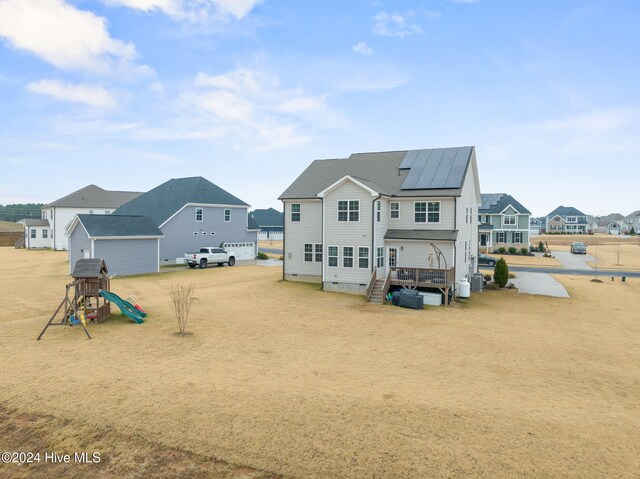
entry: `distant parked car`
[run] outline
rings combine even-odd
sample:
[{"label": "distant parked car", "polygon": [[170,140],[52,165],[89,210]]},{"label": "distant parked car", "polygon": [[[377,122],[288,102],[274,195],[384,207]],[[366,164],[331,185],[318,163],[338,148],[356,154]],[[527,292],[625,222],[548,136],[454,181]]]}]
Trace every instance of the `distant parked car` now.
[{"label": "distant parked car", "polygon": [[487,265],[492,267],[496,264],[498,260],[496,258],[480,253],[478,257],[478,264],[481,265]]},{"label": "distant parked car", "polygon": [[587,254],[587,247],[584,243],[580,242],[573,242],[572,244],[571,242],[570,250],[572,254]]}]

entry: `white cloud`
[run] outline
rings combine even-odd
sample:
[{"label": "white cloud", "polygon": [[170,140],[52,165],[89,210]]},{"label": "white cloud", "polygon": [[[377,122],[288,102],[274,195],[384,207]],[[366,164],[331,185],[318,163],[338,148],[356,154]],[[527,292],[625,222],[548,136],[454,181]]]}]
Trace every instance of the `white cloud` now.
[{"label": "white cloud", "polygon": [[373,48],[367,45],[366,41],[361,41],[353,46],[352,51],[353,49],[353,52],[365,55],[371,55],[373,52]]},{"label": "white cloud", "polygon": [[174,19],[192,21],[192,22],[205,20],[209,18],[227,18],[230,16],[240,20],[247,15],[256,5],[262,2],[262,0],[103,0],[104,3],[111,6],[123,6],[147,12],[160,11]]},{"label": "white cloud", "polygon": [[117,106],[117,102],[113,95],[103,87],[90,85],[75,84],[71,84],[57,80],[45,80],[36,81],[26,85],[27,90],[39,94],[51,96],[57,99],[65,101],[85,104],[92,107],[103,109],[109,109]]},{"label": "white cloud", "polygon": [[[79,10],[62,0],[0,0],[0,36],[6,39],[7,43],[17,49],[28,51],[59,68],[65,70],[77,70],[106,73],[115,67],[131,69],[136,53],[134,45],[111,37],[107,29],[107,21],[91,12]],[[149,66],[138,67],[138,73],[150,73]]]},{"label": "white cloud", "polygon": [[165,90],[163,84],[160,82],[153,82],[150,86],[149,88],[154,92],[160,94],[164,94],[165,92]]},{"label": "white cloud", "polygon": [[405,38],[404,37],[422,33],[422,29],[418,24],[409,22],[414,15],[414,12],[408,12],[402,15],[397,12],[390,14],[385,12],[381,12],[374,17],[375,22],[373,30],[374,33],[381,36]]},{"label": "white cloud", "polygon": [[180,98],[185,106],[199,115],[202,125],[196,130],[218,136],[222,134],[250,143],[256,150],[265,150],[287,148],[303,144],[311,140],[311,135],[302,133],[301,129],[305,127],[311,128],[319,125],[330,115],[325,105],[326,95],[311,95],[299,89],[282,87],[277,77],[263,70],[241,68],[218,75],[198,74],[194,81],[195,88],[182,94]]}]

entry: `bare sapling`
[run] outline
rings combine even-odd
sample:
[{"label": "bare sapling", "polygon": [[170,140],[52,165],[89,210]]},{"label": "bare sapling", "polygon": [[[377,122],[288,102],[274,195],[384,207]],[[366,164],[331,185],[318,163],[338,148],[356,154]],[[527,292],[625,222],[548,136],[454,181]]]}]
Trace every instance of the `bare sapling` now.
[{"label": "bare sapling", "polygon": [[193,285],[172,285],[170,296],[171,300],[170,304],[178,322],[179,332],[180,337],[186,335],[186,326],[193,300],[193,293],[194,289]]}]

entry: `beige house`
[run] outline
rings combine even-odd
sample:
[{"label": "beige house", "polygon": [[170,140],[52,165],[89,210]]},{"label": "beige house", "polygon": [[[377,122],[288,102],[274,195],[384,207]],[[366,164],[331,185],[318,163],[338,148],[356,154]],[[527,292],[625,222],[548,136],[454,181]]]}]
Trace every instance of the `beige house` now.
[{"label": "beige house", "polygon": [[478,237],[478,209],[481,201],[474,147],[352,154],[349,158],[314,161],[280,197],[284,205],[284,279],[322,283],[324,290],[347,292],[367,295],[371,299],[380,300],[392,285],[401,285],[440,289],[445,295],[463,278],[477,271]]}]

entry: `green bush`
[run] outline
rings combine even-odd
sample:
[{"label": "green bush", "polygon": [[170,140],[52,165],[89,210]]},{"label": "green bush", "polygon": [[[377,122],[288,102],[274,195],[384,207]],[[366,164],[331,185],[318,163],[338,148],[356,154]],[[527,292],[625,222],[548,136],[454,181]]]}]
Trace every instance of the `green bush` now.
[{"label": "green bush", "polygon": [[494,268],[494,281],[500,288],[504,288],[507,284],[509,279],[509,273],[508,266],[504,258],[500,258],[496,264]]},{"label": "green bush", "polygon": [[261,260],[265,260],[269,259],[268,255],[262,252],[259,252],[257,256],[257,258]]},{"label": "green bush", "polygon": [[528,255],[529,253],[529,249],[526,247],[522,247],[520,250],[523,255]]},{"label": "green bush", "polygon": [[515,255],[517,252],[517,248],[512,246],[513,247],[509,247],[508,252],[509,250],[509,254]]},{"label": "green bush", "polygon": [[507,250],[506,249],[505,247],[499,247],[498,249],[498,253],[503,254],[505,254]]},{"label": "green bush", "polygon": [[629,232],[629,235],[636,235],[636,232],[633,226]]},{"label": "green bush", "polygon": [[538,251],[544,253],[546,249],[543,242],[541,241],[540,240],[538,247]]}]

